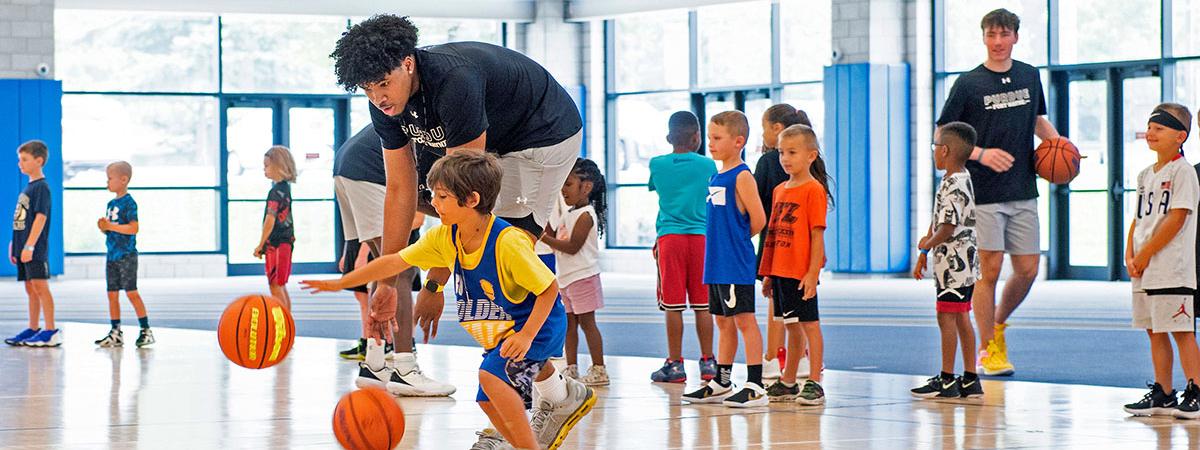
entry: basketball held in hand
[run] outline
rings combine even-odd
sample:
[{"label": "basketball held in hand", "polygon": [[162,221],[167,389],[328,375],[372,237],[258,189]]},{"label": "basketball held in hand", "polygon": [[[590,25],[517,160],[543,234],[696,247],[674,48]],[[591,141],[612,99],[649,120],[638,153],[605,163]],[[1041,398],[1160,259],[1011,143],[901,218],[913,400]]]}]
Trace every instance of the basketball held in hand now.
[{"label": "basketball held in hand", "polygon": [[1053,139],[1044,140],[1037,148],[1035,152],[1035,168],[1039,176],[1053,184],[1068,184],[1079,174],[1081,157],[1078,148],[1066,138],[1061,136]]}]

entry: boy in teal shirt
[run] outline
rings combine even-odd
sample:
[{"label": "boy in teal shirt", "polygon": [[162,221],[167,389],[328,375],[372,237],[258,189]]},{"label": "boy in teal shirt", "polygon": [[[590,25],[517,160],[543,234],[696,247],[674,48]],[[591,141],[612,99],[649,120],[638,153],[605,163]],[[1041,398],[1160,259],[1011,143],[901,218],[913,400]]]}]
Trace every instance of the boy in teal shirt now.
[{"label": "boy in teal shirt", "polygon": [[716,375],[716,363],[712,353],[713,321],[708,310],[708,291],[703,281],[706,216],[706,202],[709,180],[717,171],[714,161],[695,152],[701,143],[698,117],[688,111],[679,111],[670,116],[667,140],[673,147],[672,153],[651,158],[648,187],[659,194],[659,211],[656,223],[657,235],[654,251],[659,279],[658,292],[659,309],[665,312],[669,356],[663,366],[651,374],[653,382],[686,383],[682,354],[683,311],[690,305],[696,315],[696,330],[701,350],[700,368],[702,380],[712,380]]}]

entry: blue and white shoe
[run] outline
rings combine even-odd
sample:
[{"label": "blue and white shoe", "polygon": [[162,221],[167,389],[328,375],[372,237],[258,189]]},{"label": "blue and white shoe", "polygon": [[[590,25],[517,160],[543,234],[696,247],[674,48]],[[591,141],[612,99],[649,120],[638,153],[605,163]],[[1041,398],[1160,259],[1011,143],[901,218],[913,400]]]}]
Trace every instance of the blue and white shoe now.
[{"label": "blue and white shoe", "polygon": [[36,347],[59,347],[62,343],[62,331],[58,329],[51,330],[47,329],[39,332],[31,338],[25,341],[24,345]]},{"label": "blue and white shoe", "polygon": [[40,332],[40,329],[31,329],[27,328],[16,335],[10,338],[5,339],[4,341],[7,345],[16,346],[24,345],[24,342],[28,340],[33,337]]}]

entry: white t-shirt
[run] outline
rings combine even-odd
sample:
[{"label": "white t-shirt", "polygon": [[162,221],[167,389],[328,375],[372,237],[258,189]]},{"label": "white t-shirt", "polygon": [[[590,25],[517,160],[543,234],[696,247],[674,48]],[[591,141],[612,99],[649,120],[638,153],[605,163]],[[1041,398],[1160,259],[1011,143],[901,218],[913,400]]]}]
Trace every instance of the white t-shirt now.
[{"label": "white t-shirt", "polygon": [[963,171],[943,177],[936,194],[934,212],[934,229],[941,224],[955,225],[955,233],[948,241],[935,247],[931,251],[933,263],[934,276],[939,291],[969,286],[973,286],[979,275],[979,265],[976,230],[976,217],[973,186],[969,172]]},{"label": "white t-shirt", "polygon": [[1161,250],[1152,257],[1141,278],[1132,278],[1133,290],[1180,288],[1196,288],[1196,206],[1200,200],[1200,189],[1195,170],[1181,155],[1155,172],[1153,164],[1138,175],[1138,198],[1135,225],[1133,231],[1133,247],[1135,252],[1151,240],[1154,231],[1170,210],[1181,209],[1189,211],[1183,226],[1175,237]]},{"label": "white t-shirt", "polygon": [[583,245],[577,253],[573,255],[558,251],[554,252],[556,258],[558,278],[560,288],[567,286],[572,283],[600,273],[598,258],[599,250],[596,212],[590,204],[584,207],[566,210],[562,216],[561,226],[556,229],[558,239],[569,240],[579,218],[586,214],[591,216],[593,224]]}]

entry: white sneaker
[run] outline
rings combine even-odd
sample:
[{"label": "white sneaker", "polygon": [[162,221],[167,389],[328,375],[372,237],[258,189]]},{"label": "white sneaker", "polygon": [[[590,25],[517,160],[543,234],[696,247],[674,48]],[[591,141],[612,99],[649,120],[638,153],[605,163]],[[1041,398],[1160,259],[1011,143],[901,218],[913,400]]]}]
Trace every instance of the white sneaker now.
[{"label": "white sneaker", "polygon": [[780,362],[777,357],[776,359],[764,360],[762,364],[762,378],[775,380],[781,378],[781,371]]},{"label": "white sneaker", "polygon": [[355,386],[361,389],[372,388],[378,388],[385,389],[391,380],[399,380],[399,376],[392,368],[385,366],[378,371],[372,370],[366,362],[359,362],[360,369],[359,374],[355,381]]},{"label": "white sneaker", "polygon": [[746,382],[742,390],[725,398],[722,402],[725,407],[739,408],[743,408],[767,406],[769,402],[766,389],[756,383],[750,382]]},{"label": "white sneaker", "polygon": [[102,348],[119,347],[123,347],[123,332],[118,328],[112,328],[106,336],[100,339],[95,341],[96,345]]},{"label": "white sneaker", "polygon": [[387,390],[392,394],[397,396],[420,397],[428,397],[449,396],[456,392],[455,386],[439,382],[423,375],[412,353],[397,353],[394,360],[396,377],[390,380],[386,385]]},{"label": "white sneaker", "polygon": [[579,381],[589,386],[605,386],[611,384],[605,366],[601,365],[593,365],[589,367],[587,374],[580,378]]},{"label": "white sneaker", "polygon": [[490,427],[476,433],[478,439],[469,450],[512,450],[514,447],[508,443],[500,433]]},{"label": "white sneaker", "polygon": [[539,445],[547,450],[555,450],[561,445],[570,431],[592,408],[596,402],[596,397],[593,390],[580,382],[569,378],[563,378],[566,384],[567,394],[566,400],[559,404],[553,404],[548,401],[539,399],[538,403],[532,411],[530,423]]},{"label": "white sneaker", "polygon": [[561,372],[564,377],[575,379],[579,379],[578,366],[573,364],[565,366],[567,367]]}]

